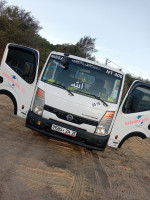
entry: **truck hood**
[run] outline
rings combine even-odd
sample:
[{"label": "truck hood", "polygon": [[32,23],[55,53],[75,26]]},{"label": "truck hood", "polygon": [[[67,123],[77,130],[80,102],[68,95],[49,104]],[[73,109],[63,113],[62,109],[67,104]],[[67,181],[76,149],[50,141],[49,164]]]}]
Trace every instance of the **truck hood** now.
[{"label": "truck hood", "polygon": [[45,105],[47,105],[55,108],[69,113],[69,114],[73,114],[79,116],[96,121],[99,121],[108,109],[109,109],[110,105],[108,105],[108,107],[103,105],[103,104],[100,100],[79,94],[75,93],[73,93],[74,95],[73,97],[67,90],[48,84],[44,83],[44,85],[42,84],[44,86],[45,96]]}]

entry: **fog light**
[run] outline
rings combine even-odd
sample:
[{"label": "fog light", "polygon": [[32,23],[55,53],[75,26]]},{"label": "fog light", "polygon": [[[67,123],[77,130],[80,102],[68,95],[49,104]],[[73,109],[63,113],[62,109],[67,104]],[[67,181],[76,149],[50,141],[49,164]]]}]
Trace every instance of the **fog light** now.
[{"label": "fog light", "polygon": [[36,123],[40,126],[41,125],[41,121],[39,121]]}]

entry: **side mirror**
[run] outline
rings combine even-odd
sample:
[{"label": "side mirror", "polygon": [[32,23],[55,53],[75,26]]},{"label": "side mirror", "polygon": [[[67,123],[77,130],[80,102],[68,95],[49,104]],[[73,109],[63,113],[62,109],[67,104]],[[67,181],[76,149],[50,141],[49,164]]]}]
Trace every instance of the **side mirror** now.
[{"label": "side mirror", "polygon": [[34,71],[34,67],[33,63],[29,62],[25,62],[22,76],[28,83],[32,83],[34,80],[34,74],[33,69]]},{"label": "side mirror", "polygon": [[29,62],[25,62],[24,66],[23,75],[26,76],[30,74],[32,72],[33,68],[33,64]]},{"label": "side mirror", "polygon": [[134,112],[136,112],[139,104],[139,98],[134,96],[132,99],[130,107],[130,111],[131,110]]},{"label": "side mirror", "polygon": [[130,97],[127,101],[124,107],[124,112],[127,113],[132,113],[136,112],[139,104],[139,100],[140,101],[138,97],[134,96],[130,96]]}]

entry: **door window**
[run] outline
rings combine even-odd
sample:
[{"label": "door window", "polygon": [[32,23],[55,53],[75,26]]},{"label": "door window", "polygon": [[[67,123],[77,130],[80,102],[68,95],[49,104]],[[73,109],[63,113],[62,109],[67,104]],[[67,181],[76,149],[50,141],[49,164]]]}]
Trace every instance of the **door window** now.
[{"label": "door window", "polygon": [[6,64],[11,68],[21,77],[28,83],[30,83],[30,84],[34,82],[36,71],[36,67],[35,56],[32,52],[25,49],[19,49],[15,47],[9,47],[9,50],[6,61]]},{"label": "door window", "polygon": [[126,100],[124,105],[123,108],[123,112],[126,113],[133,113],[146,111],[150,110],[150,88],[145,86],[137,86],[137,87],[133,89],[133,90],[128,96],[127,100]]}]

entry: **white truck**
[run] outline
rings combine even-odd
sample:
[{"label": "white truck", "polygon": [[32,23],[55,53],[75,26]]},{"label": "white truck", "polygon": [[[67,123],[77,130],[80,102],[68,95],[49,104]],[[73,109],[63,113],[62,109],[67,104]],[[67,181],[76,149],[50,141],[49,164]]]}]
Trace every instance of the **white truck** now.
[{"label": "white truck", "polygon": [[39,52],[33,49],[15,44],[7,44],[0,67],[0,94],[4,94],[10,97],[14,105],[14,114],[26,119],[26,125],[27,127],[44,134],[89,148],[89,149],[104,150],[107,145],[113,147],[120,147],[129,137],[138,136],[144,139],[150,136],[150,84],[138,81],[135,81],[130,88],[121,104],[120,103],[124,84],[125,74],[120,70],[82,58],[63,53],[51,52],[37,81],[39,61]]}]

